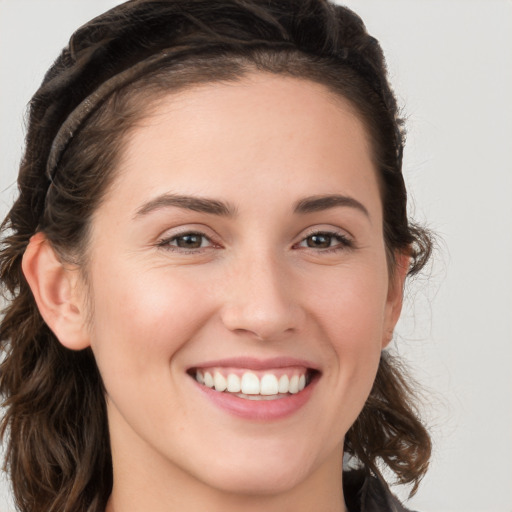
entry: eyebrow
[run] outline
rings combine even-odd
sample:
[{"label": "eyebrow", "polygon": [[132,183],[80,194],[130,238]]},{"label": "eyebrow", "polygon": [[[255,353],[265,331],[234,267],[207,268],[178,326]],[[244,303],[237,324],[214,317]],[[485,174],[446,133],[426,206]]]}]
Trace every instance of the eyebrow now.
[{"label": "eyebrow", "polygon": [[236,215],[236,208],[228,203],[217,200],[204,197],[198,197],[183,195],[172,194],[168,193],[159,196],[142,205],[137,211],[135,217],[143,216],[157,210],[169,207],[176,207],[204,213],[221,216],[231,217]]},{"label": "eyebrow", "polygon": [[312,213],[337,207],[347,207],[354,208],[360,211],[370,218],[367,208],[360,202],[353,197],[335,194],[330,195],[314,196],[304,198],[297,202],[294,209],[295,213],[305,214]]},{"label": "eyebrow", "polygon": [[[137,211],[135,217],[144,216],[154,211],[169,207],[176,207],[219,216],[232,217],[236,215],[237,211],[236,207],[228,203],[209,198],[167,193],[159,196],[142,205]],[[303,198],[296,203],[294,209],[294,213],[305,214],[312,213],[338,207],[349,207],[354,208],[362,212],[369,218],[369,213],[365,206],[357,200],[349,196],[334,194],[329,195],[315,196]]]}]

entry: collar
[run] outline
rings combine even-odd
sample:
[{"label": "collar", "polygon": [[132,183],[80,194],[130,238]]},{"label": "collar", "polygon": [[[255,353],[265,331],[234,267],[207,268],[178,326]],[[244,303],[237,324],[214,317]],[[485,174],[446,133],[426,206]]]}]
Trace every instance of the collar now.
[{"label": "collar", "polygon": [[367,475],[364,469],[346,471],[343,475],[343,482],[345,501],[350,512],[411,512],[403,506],[395,496],[391,492],[385,481],[381,477]]}]

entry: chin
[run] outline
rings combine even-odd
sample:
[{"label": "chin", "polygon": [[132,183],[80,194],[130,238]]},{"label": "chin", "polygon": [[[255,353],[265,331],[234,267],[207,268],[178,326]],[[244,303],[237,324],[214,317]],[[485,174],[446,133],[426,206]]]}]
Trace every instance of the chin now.
[{"label": "chin", "polygon": [[[311,474],[315,472],[311,459],[305,452],[301,454],[299,450],[282,452],[284,450],[274,449],[269,445],[264,451],[260,449],[259,456],[255,456],[248,453],[239,453],[237,457],[230,457],[230,453],[224,453],[224,460],[213,464],[206,464],[202,466],[203,482],[212,488],[235,495],[247,495],[269,496],[286,493],[309,478]],[[208,472],[204,471],[204,467],[208,467]]]},{"label": "chin", "polygon": [[245,496],[269,496],[283,494],[291,490],[299,484],[305,477],[305,475],[292,471],[290,467],[282,468],[282,471],[270,465],[266,464],[258,468],[249,468],[245,471],[231,471],[223,472],[222,475],[208,475],[206,484],[221,491],[234,495]]}]

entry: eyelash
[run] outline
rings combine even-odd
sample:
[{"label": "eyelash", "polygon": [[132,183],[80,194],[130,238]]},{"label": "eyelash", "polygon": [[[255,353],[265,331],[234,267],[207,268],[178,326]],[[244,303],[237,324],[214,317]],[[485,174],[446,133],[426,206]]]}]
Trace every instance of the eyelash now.
[{"label": "eyelash", "polygon": [[328,237],[331,241],[336,240],[338,243],[333,246],[331,246],[324,248],[316,248],[318,252],[325,253],[332,253],[345,250],[354,248],[354,242],[349,238],[343,234],[333,231],[323,230],[315,231],[310,233],[306,236],[297,244],[295,246],[303,247],[306,249],[311,249],[316,250],[312,247],[305,247],[301,245],[309,239],[316,236],[319,237]]},{"label": "eyelash", "polygon": [[[179,252],[185,254],[193,254],[199,251],[213,247],[220,247],[219,245],[214,243],[211,238],[207,236],[203,233],[198,231],[185,231],[187,232],[180,233],[168,238],[163,239],[158,242],[157,246],[165,249],[171,251]],[[200,247],[189,249],[191,248],[180,247],[176,245],[172,245],[172,242],[176,242],[180,239],[187,237],[195,237],[193,236],[202,238]],[[205,247],[201,247],[204,241],[205,240],[209,241],[209,245]]]},{"label": "eyelash", "polygon": [[[314,231],[308,234],[299,243],[294,244],[293,248],[302,249],[310,249],[316,252],[327,253],[332,253],[354,248],[354,241],[339,232],[324,230]],[[183,254],[196,254],[212,247],[217,248],[222,247],[211,240],[212,239],[200,231],[186,231],[161,240],[158,242],[157,246],[166,250],[176,252]],[[329,243],[336,239],[338,243],[333,246],[321,248],[310,247],[301,245],[316,236],[329,238]],[[200,247],[191,248],[181,247],[177,245],[179,239],[182,239],[186,237],[199,237],[202,239]],[[205,239],[209,245],[203,246]],[[176,245],[172,244],[176,241]]]}]

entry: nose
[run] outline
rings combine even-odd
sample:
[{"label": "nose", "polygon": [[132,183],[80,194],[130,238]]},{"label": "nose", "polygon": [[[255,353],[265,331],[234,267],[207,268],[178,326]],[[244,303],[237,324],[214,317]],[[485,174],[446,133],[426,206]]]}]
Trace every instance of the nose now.
[{"label": "nose", "polygon": [[239,263],[226,278],[225,287],[225,300],[221,313],[222,321],[226,328],[233,332],[250,336],[260,340],[274,340],[290,334],[298,330],[304,319],[304,314],[294,289],[294,281],[291,273],[281,261],[281,264],[269,255],[259,255]]}]

